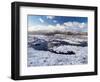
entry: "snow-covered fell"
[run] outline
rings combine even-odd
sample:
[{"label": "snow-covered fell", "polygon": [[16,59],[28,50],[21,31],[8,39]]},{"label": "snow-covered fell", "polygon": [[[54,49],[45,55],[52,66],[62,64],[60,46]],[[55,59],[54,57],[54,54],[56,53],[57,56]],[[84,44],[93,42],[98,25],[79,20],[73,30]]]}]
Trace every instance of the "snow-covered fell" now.
[{"label": "snow-covered fell", "polygon": [[[87,64],[88,62],[88,46],[83,46],[85,47],[79,46],[67,45],[63,45],[56,42],[52,42],[54,41],[57,40],[55,41],[64,41],[65,43],[67,42],[71,44],[79,44],[81,42],[86,41],[87,43],[87,37],[83,36],[75,36],[71,35],[73,36],[67,35],[56,35],[52,36],[42,35],[29,35],[28,38],[28,42],[30,43],[34,42],[36,38],[40,39],[41,41],[41,39],[47,41],[49,45],[48,44],[48,49],[46,50],[38,50],[33,47],[29,46],[28,47],[28,55],[27,62],[28,62],[27,66],[47,66],[62,65],[74,65],[83,64]],[[76,53],[74,54],[57,54],[49,51],[49,49],[52,49],[53,51],[67,53],[65,52],[72,51]],[[55,45],[56,43],[60,45],[55,46],[57,45]]]}]

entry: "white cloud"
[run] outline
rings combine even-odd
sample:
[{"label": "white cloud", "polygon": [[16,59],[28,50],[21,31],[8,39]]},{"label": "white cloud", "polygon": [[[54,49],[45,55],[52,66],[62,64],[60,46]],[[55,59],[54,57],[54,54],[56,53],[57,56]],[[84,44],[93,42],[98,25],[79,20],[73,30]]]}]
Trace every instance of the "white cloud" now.
[{"label": "white cloud", "polygon": [[46,26],[41,25],[38,25],[34,26],[28,27],[28,31],[34,31],[43,30],[47,29]]},{"label": "white cloud", "polygon": [[44,20],[41,18],[39,18],[39,21],[42,23],[44,23]]},{"label": "white cloud", "polygon": [[56,16],[47,16],[47,19],[52,19]]},{"label": "white cloud", "polygon": [[73,25],[73,23],[71,22],[66,22],[63,24],[67,27],[72,27]]},{"label": "white cloud", "polygon": [[61,25],[62,24],[57,23],[59,24],[53,25],[38,25],[30,27],[28,27],[28,31],[35,31],[42,30],[40,31],[44,30],[48,32],[50,31],[51,32],[56,30],[61,31],[68,31],[66,30],[75,31],[83,31],[85,27],[86,30],[87,28],[87,24],[86,23],[72,22],[65,22],[65,23]]},{"label": "white cloud", "polygon": [[55,25],[47,25],[49,26],[43,25],[39,25],[28,27],[28,31],[35,31],[42,30],[40,31],[44,30],[48,31],[52,32],[50,31],[60,30],[64,30],[64,26],[60,25],[61,24],[57,24]]},{"label": "white cloud", "polygon": [[87,23],[82,22],[84,23],[76,22],[66,22],[65,21],[64,26],[68,27],[72,28],[70,27],[75,28],[87,28]]},{"label": "white cloud", "polygon": [[57,21],[55,20],[52,21],[55,23],[57,23]]},{"label": "white cloud", "polygon": [[88,27],[87,26],[87,24],[85,23],[81,23],[79,27],[82,28]]}]

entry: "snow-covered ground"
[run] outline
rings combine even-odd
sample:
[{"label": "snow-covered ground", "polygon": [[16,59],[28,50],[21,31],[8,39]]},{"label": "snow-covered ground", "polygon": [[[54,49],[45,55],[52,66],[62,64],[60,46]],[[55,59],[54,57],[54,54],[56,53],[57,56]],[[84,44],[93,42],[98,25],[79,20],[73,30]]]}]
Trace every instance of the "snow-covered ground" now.
[{"label": "snow-covered ground", "polygon": [[[71,54],[58,54],[51,52],[47,50],[48,51],[38,50],[37,50],[29,46],[28,47],[27,65],[30,67],[31,66],[47,66],[62,65],[72,65],[83,64],[87,64],[88,62],[88,46],[83,47],[81,46],[64,45],[60,45],[58,46],[53,46],[49,48],[57,52],[63,52],[72,51],[76,53],[74,54],[69,55]],[[43,39],[49,42],[49,41],[58,40],[67,42],[77,44],[79,44],[79,42],[86,41],[87,41],[87,37],[83,36],[75,36],[77,37],[73,36],[66,36],[68,37],[64,36],[63,37],[57,36],[49,36],[49,37],[45,35],[29,35],[28,38],[28,42],[30,42],[30,43],[34,41],[35,38]]]}]

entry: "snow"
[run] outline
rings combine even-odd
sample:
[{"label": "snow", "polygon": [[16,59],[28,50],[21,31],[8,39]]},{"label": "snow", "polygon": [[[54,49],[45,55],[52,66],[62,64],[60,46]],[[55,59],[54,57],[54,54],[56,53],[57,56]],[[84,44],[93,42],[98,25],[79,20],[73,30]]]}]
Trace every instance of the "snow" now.
[{"label": "snow", "polygon": [[[39,51],[32,48],[28,48],[29,52],[27,53],[29,54],[28,57],[28,66],[45,66],[60,65],[69,65],[73,64],[71,65],[78,64],[86,64],[87,62],[87,47],[83,47],[85,48],[83,49],[76,48],[75,53],[76,51],[76,55],[65,55],[52,53],[48,51]],[[80,51],[80,50],[82,50],[81,54]],[[64,51],[66,51],[65,49]]]},{"label": "snow", "polygon": [[[37,50],[31,47],[28,47],[27,65],[28,67],[33,66],[48,66],[63,65],[74,65],[87,64],[88,62],[88,46],[83,47],[79,46],[64,45],[60,45],[58,46],[54,46],[51,48],[49,48],[57,52],[63,52],[72,51],[76,53],[71,55],[69,54],[58,54],[48,51]],[[34,40],[33,37],[36,37],[40,39],[44,39],[48,41],[50,40],[59,39],[54,37],[54,36],[47,37],[49,36],[43,35],[33,35],[35,36],[30,36],[31,39],[28,39],[29,43],[30,42]],[[82,41],[86,40],[85,41],[88,39],[84,38],[86,39],[82,39],[74,37],[68,37],[64,39],[60,39],[60,40],[65,41],[67,41],[71,43],[76,43],[77,45],[78,41]]]},{"label": "snow", "polygon": [[59,52],[59,51],[64,52],[76,50],[75,51],[77,50],[77,47],[73,46],[67,46],[63,45],[65,46],[53,47],[53,50]]}]

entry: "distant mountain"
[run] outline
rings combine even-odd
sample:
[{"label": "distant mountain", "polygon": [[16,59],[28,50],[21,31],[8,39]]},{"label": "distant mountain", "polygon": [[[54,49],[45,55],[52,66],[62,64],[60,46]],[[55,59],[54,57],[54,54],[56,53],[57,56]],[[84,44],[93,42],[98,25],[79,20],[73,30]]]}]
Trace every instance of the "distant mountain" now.
[{"label": "distant mountain", "polygon": [[73,35],[87,35],[87,32],[76,31],[72,31],[68,30],[69,31],[65,30],[53,30],[55,31],[51,30],[53,31],[43,30],[39,30],[37,31],[28,31],[29,34],[39,35],[43,34],[44,35],[51,35],[60,34]]}]

